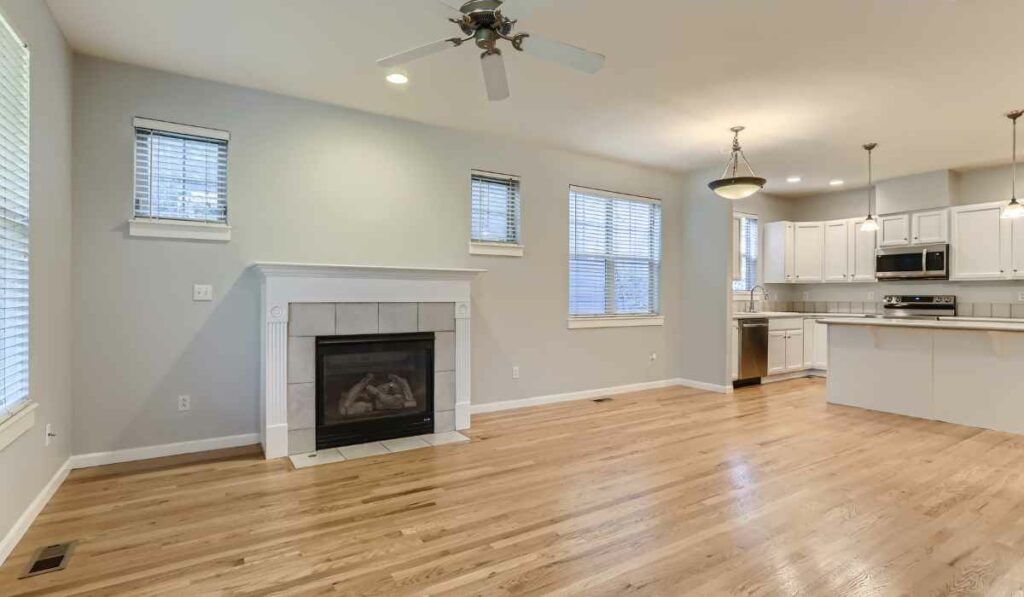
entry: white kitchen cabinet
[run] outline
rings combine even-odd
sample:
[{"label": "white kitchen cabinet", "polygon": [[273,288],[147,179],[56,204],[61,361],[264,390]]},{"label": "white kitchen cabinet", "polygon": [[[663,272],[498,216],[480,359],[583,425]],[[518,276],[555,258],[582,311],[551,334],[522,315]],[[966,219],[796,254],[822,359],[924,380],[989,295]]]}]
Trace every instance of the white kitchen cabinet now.
[{"label": "white kitchen cabinet", "polygon": [[804,345],[803,330],[787,331],[786,340],[786,372],[797,371],[804,369]]},{"label": "white kitchen cabinet", "polygon": [[783,374],[786,370],[787,361],[786,357],[787,339],[788,331],[782,330],[777,331],[770,331],[768,339],[768,375]]},{"label": "white kitchen cabinet", "polygon": [[811,359],[811,368],[822,370],[828,370],[828,325],[820,323],[814,322],[813,327],[813,355]]},{"label": "white kitchen cabinet", "polygon": [[1011,229],[1011,277],[1019,279],[1024,278],[1024,218],[1011,220],[1010,231]]},{"label": "white kitchen cabinet", "polygon": [[947,243],[949,238],[948,233],[948,227],[949,213],[947,209],[940,210],[912,213],[912,236],[911,244],[918,245]]},{"label": "white kitchen cabinet", "polygon": [[794,281],[798,283],[823,282],[824,232],[824,224],[816,222],[802,222],[794,224],[794,239],[793,243],[794,251]]},{"label": "white kitchen cabinet", "polygon": [[803,351],[804,369],[813,368],[814,344],[815,337],[814,332],[815,321],[812,319],[805,319],[803,327]]},{"label": "white kitchen cabinet", "polygon": [[[952,208],[951,280],[982,280],[1005,279],[1011,277],[1013,266],[1013,236],[1014,228],[1009,221],[1001,219],[1004,202],[998,202]],[[1024,235],[1019,240],[1024,241]]]},{"label": "white kitchen cabinet", "polygon": [[850,219],[849,224],[849,246],[848,253],[849,257],[848,280],[856,282],[875,282],[876,266],[875,250],[876,246],[876,232],[872,231],[867,232],[860,230],[861,219]]},{"label": "white kitchen cabinet", "polygon": [[893,214],[878,217],[879,232],[878,235],[878,246],[883,247],[904,246],[910,244],[910,233],[911,219],[909,214]]},{"label": "white kitchen cabinet", "polygon": [[824,223],[824,239],[823,276],[825,282],[842,282],[849,281],[850,271],[850,223],[846,220],[836,220]]},{"label": "white kitchen cabinet", "polygon": [[732,378],[734,381],[738,379],[739,364],[740,346],[739,322],[734,320],[732,326],[732,343],[731,347],[732,365]]},{"label": "white kitchen cabinet", "polygon": [[794,281],[794,223],[781,221],[769,223],[764,226],[765,237],[764,244],[764,282],[769,283],[790,283]]}]

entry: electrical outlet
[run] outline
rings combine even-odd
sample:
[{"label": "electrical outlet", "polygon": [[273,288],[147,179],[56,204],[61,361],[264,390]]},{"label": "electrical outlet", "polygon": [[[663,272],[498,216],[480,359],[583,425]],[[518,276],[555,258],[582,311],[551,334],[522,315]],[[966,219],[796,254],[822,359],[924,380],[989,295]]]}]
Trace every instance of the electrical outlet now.
[{"label": "electrical outlet", "polygon": [[520,377],[520,370],[519,366],[513,366],[512,371],[512,378],[515,379],[519,379]]},{"label": "electrical outlet", "polygon": [[45,446],[50,446],[52,439],[55,435],[52,431],[52,424],[48,423],[45,426]]},{"label": "electrical outlet", "polygon": [[213,300],[213,289],[212,285],[200,284],[195,284],[193,287],[193,301],[208,302]]},{"label": "electrical outlet", "polygon": [[806,290],[803,294],[803,298],[805,301],[810,299],[810,292],[806,292]]},{"label": "electrical outlet", "polygon": [[655,352],[651,352],[649,358],[652,363],[658,359],[658,354]]},{"label": "electrical outlet", "polygon": [[1020,302],[1024,302],[1024,292],[1019,292],[1017,300]]},{"label": "electrical outlet", "polygon": [[870,301],[874,301],[875,299],[875,292],[873,291],[868,291],[866,295],[866,300]]},{"label": "electrical outlet", "polygon": [[182,412],[189,411],[191,407],[191,399],[190,395],[178,395],[178,410]]}]

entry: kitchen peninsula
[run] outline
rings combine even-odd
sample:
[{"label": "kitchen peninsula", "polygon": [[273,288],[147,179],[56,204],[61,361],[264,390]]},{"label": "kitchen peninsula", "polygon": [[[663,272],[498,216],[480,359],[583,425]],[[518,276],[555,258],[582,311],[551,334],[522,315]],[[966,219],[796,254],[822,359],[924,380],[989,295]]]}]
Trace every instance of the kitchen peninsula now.
[{"label": "kitchen peninsula", "polygon": [[829,371],[827,402],[1014,433],[1024,433],[1024,323],[1002,320],[969,320],[964,318],[929,320],[823,318],[816,321],[828,326]]}]

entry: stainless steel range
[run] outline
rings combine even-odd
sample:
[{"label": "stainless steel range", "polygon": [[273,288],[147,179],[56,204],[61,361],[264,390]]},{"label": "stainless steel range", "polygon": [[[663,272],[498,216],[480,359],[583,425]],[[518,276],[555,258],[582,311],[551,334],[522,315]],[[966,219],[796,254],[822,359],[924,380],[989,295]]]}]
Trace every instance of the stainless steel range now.
[{"label": "stainless steel range", "polygon": [[930,296],[926,295],[886,295],[883,302],[883,316],[887,318],[913,318],[936,319],[940,317],[950,317],[956,315],[956,297],[951,295]]}]

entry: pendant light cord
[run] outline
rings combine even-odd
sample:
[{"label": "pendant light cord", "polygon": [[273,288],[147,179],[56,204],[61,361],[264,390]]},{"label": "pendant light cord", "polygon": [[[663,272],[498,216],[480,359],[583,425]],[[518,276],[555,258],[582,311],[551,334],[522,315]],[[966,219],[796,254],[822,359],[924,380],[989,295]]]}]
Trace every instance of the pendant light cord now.
[{"label": "pendant light cord", "polygon": [[1016,201],[1016,177],[1017,153],[1016,149],[1017,145],[1017,119],[1021,116],[1022,112],[1020,111],[1010,112],[1009,116],[1012,120],[1012,172],[1012,199]]},{"label": "pendant light cord", "polygon": [[868,157],[868,217],[869,219],[873,217],[873,200],[874,196],[872,162],[872,152],[877,147],[877,143],[872,142],[861,146],[867,151]]}]

